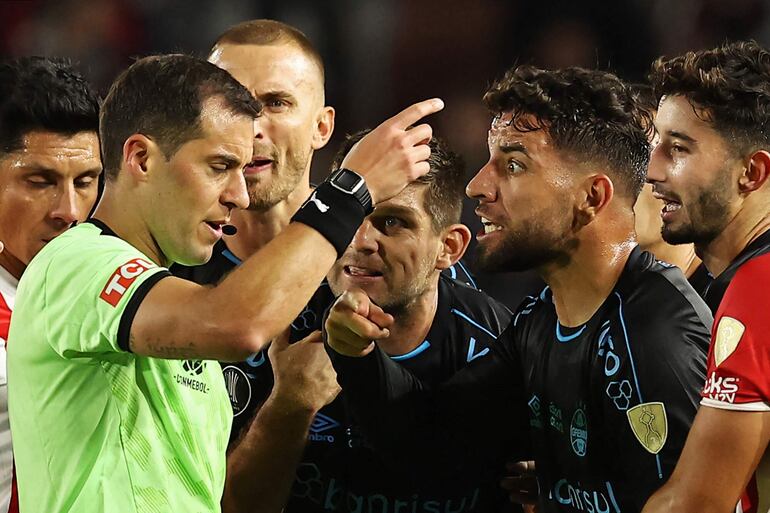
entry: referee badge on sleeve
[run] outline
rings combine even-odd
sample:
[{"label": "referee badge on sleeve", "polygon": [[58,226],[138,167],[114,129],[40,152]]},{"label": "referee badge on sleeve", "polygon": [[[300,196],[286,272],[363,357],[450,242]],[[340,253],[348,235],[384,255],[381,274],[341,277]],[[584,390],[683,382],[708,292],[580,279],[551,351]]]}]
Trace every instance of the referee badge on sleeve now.
[{"label": "referee badge on sleeve", "polygon": [[664,404],[660,402],[651,402],[637,405],[627,411],[627,416],[632,430],[636,438],[647,451],[653,454],[658,454],[665,444],[667,437],[667,418]]},{"label": "referee badge on sleeve", "polygon": [[745,331],[745,326],[738,320],[731,317],[723,316],[720,320],[717,329],[714,348],[714,355],[715,365],[718,366],[726,360],[736,349]]}]

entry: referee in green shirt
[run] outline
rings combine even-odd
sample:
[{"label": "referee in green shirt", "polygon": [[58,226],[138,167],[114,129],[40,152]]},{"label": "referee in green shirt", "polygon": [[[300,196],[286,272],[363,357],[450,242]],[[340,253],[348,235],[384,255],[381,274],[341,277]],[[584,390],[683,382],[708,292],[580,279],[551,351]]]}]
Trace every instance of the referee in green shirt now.
[{"label": "referee in green shirt", "polygon": [[104,196],[93,218],[48,243],[31,262],[20,283],[8,343],[9,405],[22,511],[37,512],[193,513],[218,511],[225,475],[225,451],[232,416],[219,365],[212,360],[243,360],[281,333],[299,313],[374,204],[396,195],[407,183],[428,171],[430,127],[424,124],[407,129],[422,117],[443,108],[439,99],[417,103],[385,122],[351,150],[341,169],[320,185],[282,233],[215,287],[204,287],[170,276],[166,268],[173,262],[196,266],[210,258],[213,245],[227,232],[231,211],[248,203],[242,170],[251,161],[255,124],[260,122],[258,102],[230,75],[208,62],[181,55],[147,57],[136,62],[115,81],[101,109],[100,135],[106,180]]}]

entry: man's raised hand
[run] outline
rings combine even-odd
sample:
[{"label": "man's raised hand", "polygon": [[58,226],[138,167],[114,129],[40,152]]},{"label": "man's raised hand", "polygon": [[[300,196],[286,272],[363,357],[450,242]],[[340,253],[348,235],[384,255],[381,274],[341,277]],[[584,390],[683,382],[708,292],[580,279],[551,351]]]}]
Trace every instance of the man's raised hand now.
[{"label": "man's raised hand", "polygon": [[314,413],[333,401],[341,390],[336,380],[336,374],[324,349],[320,331],[315,331],[303,339],[293,344],[289,343],[289,328],[271,343],[268,353],[275,380],[273,392],[275,399],[280,401],[284,410],[302,410]]},{"label": "man's raised hand", "polygon": [[432,128],[427,124],[413,125],[426,116],[443,110],[444,104],[441,99],[430,99],[413,104],[376,127],[353,146],[343,161],[341,167],[355,171],[364,177],[374,204],[391,198],[403,190],[407,184],[428,173],[429,167],[427,160],[430,155],[429,142],[432,136]]},{"label": "man's raised hand", "polygon": [[338,298],[332,307],[325,324],[325,331],[327,343],[333,350],[342,355],[354,357],[364,357],[374,349],[374,341],[389,337],[388,327],[393,324],[393,317],[385,312],[378,306],[372,302],[363,290],[354,289],[345,292]]}]

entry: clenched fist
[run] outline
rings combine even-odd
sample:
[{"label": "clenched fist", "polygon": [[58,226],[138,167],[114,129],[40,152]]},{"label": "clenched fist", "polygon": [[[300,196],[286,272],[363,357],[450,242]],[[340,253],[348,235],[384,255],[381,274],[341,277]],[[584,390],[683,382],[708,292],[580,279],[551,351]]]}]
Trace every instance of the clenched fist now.
[{"label": "clenched fist", "polygon": [[373,303],[366,293],[359,289],[353,289],[343,293],[337,300],[331,309],[325,324],[326,341],[333,350],[345,356],[362,357],[370,353],[374,347],[374,341],[389,337],[389,328],[394,321],[393,317],[383,311],[380,307]]}]

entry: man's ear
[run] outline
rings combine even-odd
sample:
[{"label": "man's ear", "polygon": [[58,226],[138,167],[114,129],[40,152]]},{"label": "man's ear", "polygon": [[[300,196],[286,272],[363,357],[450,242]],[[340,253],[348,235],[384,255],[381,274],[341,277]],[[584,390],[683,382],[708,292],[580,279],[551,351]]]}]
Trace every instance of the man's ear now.
[{"label": "man's ear", "polygon": [[312,142],[312,149],[317,150],[323,148],[327,143],[331,137],[335,126],[335,111],[333,107],[325,106],[320,110],[316,120],[316,125],[313,133]]},{"label": "man's ear", "polygon": [[595,174],[590,176],[584,181],[582,189],[579,191],[580,197],[580,201],[577,207],[577,222],[582,226],[589,224],[601,211],[607,207],[614,195],[614,186],[610,178],[604,174]]},{"label": "man's ear", "polygon": [[133,134],[124,141],[123,150],[122,167],[135,181],[146,181],[150,167],[149,162],[153,159],[159,156],[160,149],[154,141],[142,134]]},{"label": "man's ear", "polygon": [[467,249],[471,239],[471,233],[466,225],[458,223],[451,225],[443,230],[442,243],[442,247],[436,261],[436,269],[443,271],[458,262],[462,257]]},{"label": "man's ear", "polygon": [[770,173],[770,153],[764,150],[758,150],[751,155],[745,168],[738,181],[739,192],[744,193],[750,193],[762,187],[767,180]]}]

